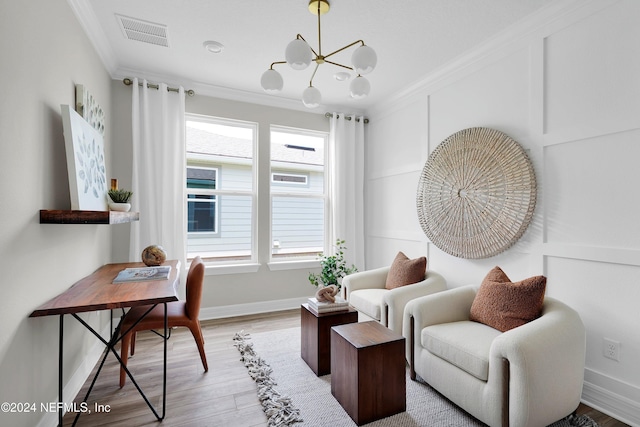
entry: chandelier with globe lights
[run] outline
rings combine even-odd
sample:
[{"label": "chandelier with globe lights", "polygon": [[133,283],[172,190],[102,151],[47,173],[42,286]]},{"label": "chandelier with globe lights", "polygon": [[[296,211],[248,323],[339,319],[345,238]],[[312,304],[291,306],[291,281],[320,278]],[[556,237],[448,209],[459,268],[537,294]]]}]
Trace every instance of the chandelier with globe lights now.
[{"label": "chandelier with globe lights", "polygon": [[[328,0],[310,0],[308,8],[311,13],[317,15],[318,25],[318,50],[313,49],[299,33],[287,46],[285,52],[285,61],[279,61],[273,62],[268,70],[264,72],[261,78],[261,86],[268,93],[277,93],[283,89],[283,79],[281,74],[272,67],[276,65],[285,63],[295,70],[305,70],[312,62],[316,64],[307,88],[302,92],[302,100],[304,105],[309,108],[315,108],[321,104],[322,98],[320,91],[312,85],[319,66],[326,63],[355,72],[356,76],[350,84],[350,94],[352,98],[357,99],[365,98],[370,93],[370,83],[363,75],[370,73],[375,68],[377,61],[377,56],[374,50],[365,44],[363,40],[358,40],[332,52],[326,55],[322,54],[321,27],[321,16],[329,11],[330,6]],[[353,52],[351,59],[352,66],[347,66],[327,59],[334,55],[359,44]],[[336,74],[336,80],[347,80],[351,75],[344,71]]]}]

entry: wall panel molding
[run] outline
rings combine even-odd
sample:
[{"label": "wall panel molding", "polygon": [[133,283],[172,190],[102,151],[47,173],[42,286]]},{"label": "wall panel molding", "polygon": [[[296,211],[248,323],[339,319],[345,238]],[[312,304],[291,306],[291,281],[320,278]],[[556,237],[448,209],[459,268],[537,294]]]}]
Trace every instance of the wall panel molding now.
[{"label": "wall panel molding", "polygon": [[555,243],[542,243],[542,255],[546,256],[562,258],[618,264],[634,266],[640,266],[640,250],[636,249],[613,248]]}]

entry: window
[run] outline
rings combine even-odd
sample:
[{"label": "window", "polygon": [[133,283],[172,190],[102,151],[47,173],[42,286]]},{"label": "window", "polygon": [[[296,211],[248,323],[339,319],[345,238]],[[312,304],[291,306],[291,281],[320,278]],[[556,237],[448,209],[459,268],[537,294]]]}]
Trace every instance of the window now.
[{"label": "window", "polygon": [[210,262],[220,261],[226,263],[256,261],[255,214],[256,195],[254,155],[256,143],[257,126],[253,123],[219,119],[211,117],[187,114],[186,119],[186,185],[188,222],[187,227],[187,256],[191,258],[197,255]]},{"label": "window", "polygon": [[326,133],[272,126],[270,134],[271,144],[271,237],[272,241],[271,258],[275,261],[291,259],[315,259],[318,253],[325,250],[326,234],[327,202],[325,194],[325,148],[329,137]]},{"label": "window", "polygon": [[207,232],[216,233],[218,229],[217,218],[217,196],[207,190],[216,190],[217,169],[200,167],[195,167],[187,166],[187,192],[188,232]]}]

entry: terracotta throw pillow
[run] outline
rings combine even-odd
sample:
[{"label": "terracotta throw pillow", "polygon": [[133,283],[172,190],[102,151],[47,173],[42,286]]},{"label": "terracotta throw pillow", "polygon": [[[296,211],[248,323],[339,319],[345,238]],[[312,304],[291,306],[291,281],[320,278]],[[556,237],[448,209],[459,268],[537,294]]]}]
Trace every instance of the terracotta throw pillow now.
[{"label": "terracotta throw pillow", "polygon": [[546,276],[536,276],[517,282],[512,283],[508,277],[497,265],[485,277],[473,301],[470,312],[470,320],[485,324],[500,331],[504,332],[527,323],[539,317],[541,313],[546,286]]},{"label": "terracotta throw pillow", "polygon": [[399,251],[393,262],[388,273],[385,285],[386,289],[392,289],[410,284],[416,283],[424,280],[427,263],[426,257],[422,257],[411,260],[403,253]]}]

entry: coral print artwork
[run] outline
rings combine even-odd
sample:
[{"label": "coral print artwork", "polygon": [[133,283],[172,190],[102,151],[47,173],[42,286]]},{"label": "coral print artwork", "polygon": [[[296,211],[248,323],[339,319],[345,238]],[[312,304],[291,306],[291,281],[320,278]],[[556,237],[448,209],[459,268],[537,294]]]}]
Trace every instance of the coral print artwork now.
[{"label": "coral print artwork", "polygon": [[104,211],[108,210],[107,199],[107,185],[103,139],[102,135],[68,105],[61,105],[69,179],[71,202],[71,210],[91,210]]}]

